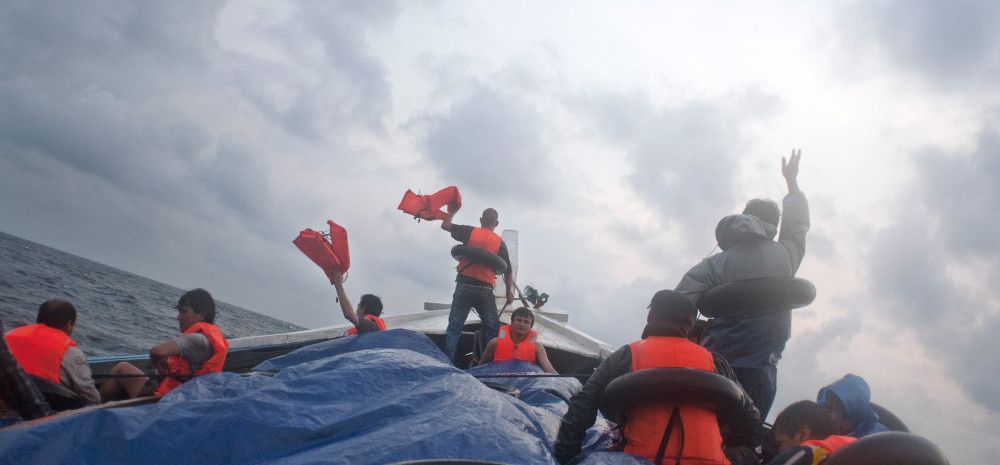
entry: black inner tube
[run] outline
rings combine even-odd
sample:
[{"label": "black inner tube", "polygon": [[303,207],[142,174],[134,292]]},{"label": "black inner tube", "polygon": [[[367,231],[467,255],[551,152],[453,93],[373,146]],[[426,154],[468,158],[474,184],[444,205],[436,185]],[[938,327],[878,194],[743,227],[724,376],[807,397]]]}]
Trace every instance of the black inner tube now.
[{"label": "black inner tube", "polygon": [[633,372],[617,378],[608,385],[601,399],[600,410],[605,417],[617,423],[621,423],[630,409],[637,406],[652,404],[694,404],[707,406],[715,410],[720,419],[720,425],[732,425],[737,413],[741,410],[746,393],[735,382],[713,372],[690,368],[656,368]]},{"label": "black inner tube", "polygon": [[460,244],[455,246],[451,250],[451,254],[457,261],[466,258],[476,263],[482,264],[493,270],[495,274],[502,274],[507,272],[507,264],[505,260],[498,255],[490,252],[486,250],[471,246]]},{"label": "black inner tube", "polygon": [[805,279],[790,277],[763,278],[730,282],[716,286],[710,289],[699,298],[697,305],[700,312],[707,317],[752,316],[804,307],[812,303],[816,296],[815,286]]},{"label": "black inner tube", "polygon": [[889,465],[950,465],[948,461],[940,450],[931,442],[924,438],[913,434],[901,432],[885,432],[867,436],[845,446],[831,455],[823,465],[866,465],[870,464]]}]

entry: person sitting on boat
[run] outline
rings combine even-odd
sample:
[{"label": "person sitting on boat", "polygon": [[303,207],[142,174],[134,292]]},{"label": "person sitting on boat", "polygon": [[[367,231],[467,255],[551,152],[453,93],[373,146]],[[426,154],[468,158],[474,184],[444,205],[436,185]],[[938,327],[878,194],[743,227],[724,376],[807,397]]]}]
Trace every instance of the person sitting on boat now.
[{"label": "person sitting on boat", "polygon": [[343,275],[334,267],[329,276],[331,283],[335,286],[343,316],[355,326],[349,329],[343,334],[346,336],[386,330],[386,324],[380,317],[383,307],[381,300],[378,296],[371,294],[366,294],[361,297],[356,313],[350,302],[343,285]]},{"label": "person sitting on boat", "polygon": [[538,333],[532,329],[534,322],[534,313],[526,307],[520,307],[511,313],[511,324],[500,327],[498,336],[488,343],[479,364],[516,360],[525,361],[540,366],[546,373],[557,373],[549,360],[544,346],[537,341]]},{"label": "person sitting on boat", "polygon": [[772,428],[777,446],[778,455],[768,462],[768,465],[818,465],[824,462],[830,454],[856,440],[854,437],[835,435],[834,421],[828,410],[815,402],[804,400],[788,405],[776,418]]},{"label": "person sitting on boat", "polygon": [[[493,287],[497,278],[493,269],[486,265],[463,259],[458,264],[456,282],[446,334],[446,355],[454,362],[461,333],[471,308],[475,307],[482,321],[483,337],[481,341],[483,345],[497,336],[499,331],[499,321]],[[460,208],[456,208],[446,216],[441,225],[442,230],[450,232],[452,238],[466,245],[478,248],[500,256],[506,262],[507,270],[504,274],[506,290],[506,306],[513,302],[513,279],[507,246],[494,231],[499,224],[497,211],[492,208],[484,209],[480,219],[480,227],[453,224],[452,220]]]},{"label": "person sitting on boat", "polygon": [[[571,398],[567,412],[562,419],[554,449],[555,456],[562,463],[566,463],[579,454],[587,431],[594,423],[603,392],[611,381],[630,372],[653,368],[685,367],[713,371],[732,380],[734,375],[724,359],[686,338],[693,323],[696,311],[690,301],[682,294],[669,290],[661,290],[654,295],[648,308],[647,324],[640,340],[620,348],[603,361],[581,390]],[[749,397],[744,395],[740,412],[732,412],[738,426],[727,432],[725,452],[719,426],[715,414],[692,416],[681,412],[684,432],[683,447],[672,436],[666,450],[680,450],[682,464],[713,465],[755,463],[758,459],[749,448],[756,426],[760,421],[758,413]],[[670,416],[670,409],[649,408],[634,412],[623,426],[624,452],[654,460]]]},{"label": "person sitting on boat", "polygon": [[142,375],[142,371],[127,362],[121,362],[111,372],[122,376],[112,377],[100,386],[102,395],[107,401],[124,394],[131,398],[150,394],[162,396],[194,377],[204,374],[222,371],[228,351],[228,343],[218,326],[214,324],[216,305],[209,291],[199,288],[184,293],[176,305],[180,336],[158,344],[150,350],[150,360],[161,379],[155,390]]},{"label": "person sitting on boat", "polygon": [[836,433],[859,438],[875,433],[890,431],[887,427],[879,422],[879,417],[870,404],[870,388],[868,384],[862,377],[852,374],[848,374],[839,380],[819,390],[817,397],[817,402],[828,409],[833,419]]},{"label": "person sitting on boat", "polygon": [[74,330],[78,313],[72,303],[61,299],[53,299],[40,304],[36,319],[36,323],[15,328],[6,334],[5,338],[11,353],[25,371],[36,378],[65,386],[91,405],[100,403],[101,397],[95,385],[90,368],[85,355],[74,340],[70,338]]},{"label": "person sitting on boat", "polygon": [[[782,173],[787,183],[788,193],[783,200],[784,217],[775,201],[760,199],[749,200],[742,214],[726,216],[716,226],[716,238],[722,251],[703,260],[684,275],[675,290],[687,296],[694,303],[712,287],[730,282],[759,278],[794,277],[804,255],[806,234],[810,226],[807,201],[797,184],[797,176],[801,151],[793,151],[787,163],[782,158]],[[731,364],[742,386],[754,401],[763,419],[767,417],[776,393],[777,365],[791,333],[791,312],[786,310],[767,313],[761,316],[715,318],[704,336],[703,343],[706,348],[723,356]],[[772,240],[779,231],[780,218],[780,231],[777,242]]]}]

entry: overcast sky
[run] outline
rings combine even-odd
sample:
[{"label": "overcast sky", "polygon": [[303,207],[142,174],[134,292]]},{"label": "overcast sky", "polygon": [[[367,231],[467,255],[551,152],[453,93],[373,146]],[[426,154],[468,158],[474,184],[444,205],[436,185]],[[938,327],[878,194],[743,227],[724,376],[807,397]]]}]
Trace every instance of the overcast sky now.
[{"label": "overcast sky", "polygon": [[715,223],[753,197],[783,197],[780,157],[802,148],[800,184],[810,201],[813,224],[800,274],[820,290],[816,304],[795,312],[792,337],[780,367],[775,412],[850,371],[869,379],[875,400],[897,413],[913,430],[939,443],[955,464],[992,463],[1000,453],[995,437],[1000,423],[1000,123],[1000,3],[916,1],[814,2],[431,2],[3,2],[0,6],[0,230],[183,288],[206,287],[222,300],[308,327],[340,323],[333,292],[320,271],[290,244],[299,230],[334,220],[349,229],[353,265],[347,287],[351,294],[381,293],[390,314],[420,311],[424,301],[448,302],[453,288],[452,240],[435,223],[417,222],[394,209],[406,188],[427,193],[452,184],[461,188],[465,205],[455,222],[473,224],[486,206],[499,209],[501,227],[520,230],[520,281],[550,293],[550,307],[571,313],[570,324],[618,347],[638,337],[651,294],[675,286],[683,273],[713,249]]}]

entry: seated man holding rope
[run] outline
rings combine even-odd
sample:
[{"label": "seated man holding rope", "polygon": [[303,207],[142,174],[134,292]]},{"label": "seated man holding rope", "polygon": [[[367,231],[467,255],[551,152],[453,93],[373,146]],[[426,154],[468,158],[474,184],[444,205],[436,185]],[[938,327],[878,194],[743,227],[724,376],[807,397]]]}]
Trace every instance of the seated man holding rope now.
[{"label": "seated man holding rope", "polygon": [[[625,346],[610,355],[597,369],[580,392],[573,396],[559,430],[554,450],[556,458],[564,464],[579,454],[587,429],[594,424],[599,405],[610,383],[617,378],[645,369],[683,367],[718,373],[732,381],[735,377],[725,360],[687,339],[688,331],[694,322],[695,308],[685,296],[675,291],[661,290],[652,297],[642,339]],[[736,426],[727,432],[725,453],[723,436],[714,411],[692,405],[678,405],[682,427],[670,428],[675,423],[670,406],[652,405],[631,408],[623,426],[624,452],[648,458],[677,457],[681,463],[712,464],[716,465],[755,463],[758,459],[748,447],[753,438],[754,429],[759,422],[759,415],[750,398],[737,389],[739,393],[740,412],[727,412],[737,419]]]},{"label": "seated man holding rope", "polygon": [[510,325],[501,326],[497,337],[490,340],[479,363],[480,365],[491,362],[499,362],[513,360],[525,361],[539,366],[547,373],[558,374],[549,360],[544,346],[537,341],[538,333],[532,329],[534,322],[534,313],[526,307],[520,307],[512,312]]}]

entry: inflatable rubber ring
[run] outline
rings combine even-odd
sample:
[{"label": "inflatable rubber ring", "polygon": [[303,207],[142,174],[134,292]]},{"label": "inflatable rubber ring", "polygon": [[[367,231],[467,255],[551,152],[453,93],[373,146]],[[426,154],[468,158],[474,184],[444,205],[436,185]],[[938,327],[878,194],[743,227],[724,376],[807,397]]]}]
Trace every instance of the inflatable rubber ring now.
[{"label": "inflatable rubber ring", "polygon": [[740,315],[747,316],[759,315],[803,307],[812,303],[816,296],[816,288],[812,283],[804,279],[791,277],[763,278],[730,282],[711,288],[700,297],[696,305],[702,314],[711,318]]},{"label": "inflatable rubber ring", "polygon": [[472,261],[486,266],[493,270],[495,274],[504,274],[507,270],[507,264],[505,260],[498,255],[490,252],[486,250],[466,245],[458,244],[451,249],[451,255],[457,260],[461,260],[467,258]]},{"label": "inflatable rubber ring", "polygon": [[891,431],[904,432],[910,432],[907,426],[899,418],[886,408],[871,401],[869,404],[879,417],[879,421]]},{"label": "inflatable rubber ring", "polygon": [[823,465],[865,465],[869,464],[890,465],[949,465],[949,462],[937,446],[927,439],[910,433],[900,432],[884,432],[866,436],[841,448],[829,456]]},{"label": "inflatable rubber ring", "polygon": [[607,419],[617,423],[622,423],[629,409],[642,405],[657,404],[674,404],[707,406],[716,412],[719,417],[720,425],[731,425],[736,418],[737,413],[741,411],[747,396],[741,387],[731,380],[713,372],[690,368],[656,368],[637,371],[619,377],[610,382],[601,397],[600,410]]}]

